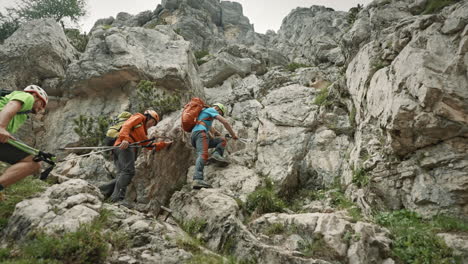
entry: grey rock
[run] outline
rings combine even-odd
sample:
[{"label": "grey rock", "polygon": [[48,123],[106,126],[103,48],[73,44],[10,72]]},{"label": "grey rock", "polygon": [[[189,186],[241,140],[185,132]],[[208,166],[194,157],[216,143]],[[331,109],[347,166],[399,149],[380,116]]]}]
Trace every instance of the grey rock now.
[{"label": "grey rock", "polygon": [[67,68],[69,64],[75,60],[78,53],[68,41],[60,25],[52,19],[45,19],[41,20],[34,20],[24,24],[0,46],[0,83],[3,89],[8,89],[13,90],[22,89],[30,84],[36,84],[41,85],[44,80],[55,78],[65,78]]}]

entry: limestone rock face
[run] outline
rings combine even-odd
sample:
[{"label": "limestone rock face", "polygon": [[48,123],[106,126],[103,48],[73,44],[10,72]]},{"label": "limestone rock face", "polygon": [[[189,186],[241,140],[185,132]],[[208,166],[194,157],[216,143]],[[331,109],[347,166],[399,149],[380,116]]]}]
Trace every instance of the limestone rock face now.
[{"label": "limestone rock face", "polygon": [[[322,241],[326,246],[321,248],[325,252],[315,254],[323,254],[324,258],[329,261],[346,260],[350,263],[382,263],[387,260],[392,260],[389,258],[391,241],[388,237],[388,231],[375,225],[363,222],[351,223],[344,219],[339,213],[329,214],[320,213],[298,214],[267,214],[257,219],[251,223],[251,228],[257,234],[266,234],[261,241],[269,244],[286,248],[291,251],[300,251],[301,246],[314,241]],[[274,225],[283,227],[283,231],[276,234],[269,234],[268,230]],[[345,242],[341,239],[344,237],[349,237],[349,241]]]},{"label": "limestone rock face", "polygon": [[52,19],[36,20],[23,24],[12,36],[5,40],[4,44],[0,46],[0,85],[2,89],[17,90],[23,89],[30,84],[36,84],[41,85],[48,80],[56,78],[65,79],[67,66],[72,62],[76,60],[77,52],[68,41],[60,25]]},{"label": "limestone rock face", "polygon": [[345,62],[344,51],[340,45],[340,41],[341,37],[349,26],[346,12],[341,12],[333,11],[333,9],[320,6],[313,6],[309,8],[295,8],[289,15],[284,18],[280,29],[277,36],[270,39],[275,48],[288,57],[292,61],[309,65],[314,65],[325,64],[342,66]]},{"label": "limestone rock face", "polygon": [[[381,37],[364,45],[347,67],[347,88],[352,97],[356,111],[356,120],[359,125],[355,137],[356,145],[351,154],[353,166],[363,168],[373,174],[379,190],[378,196],[394,208],[406,207],[419,212],[424,215],[433,215],[442,212],[466,218],[466,202],[461,202],[466,195],[457,191],[454,185],[465,186],[467,179],[465,165],[467,161],[466,156],[462,154],[467,146],[467,109],[468,91],[466,71],[467,64],[466,33],[466,21],[463,27],[458,22],[461,13],[468,11],[468,6],[465,1],[443,9],[439,16],[431,15],[406,17],[396,24],[389,24]],[[404,157],[405,161],[395,162],[393,155]],[[458,175],[453,178],[447,175]]]},{"label": "limestone rock face", "polygon": [[157,19],[149,22],[148,25],[155,24],[166,24],[170,25],[186,39],[191,42],[195,50],[200,50],[217,51],[229,43],[234,43],[252,45],[259,40],[248,18],[243,15],[242,6],[236,2],[213,0],[205,1],[183,0],[168,0],[162,2]]},{"label": "limestone rock face", "polygon": [[[78,222],[90,222],[104,209],[112,211],[111,226],[122,231],[131,243],[125,250],[112,249],[107,261],[111,263],[181,263],[204,257],[232,256],[240,263],[321,263],[392,264],[400,260],[390,258],[393,234],[372,222],[373,212],[406,209],[428,218],[441,214],[468,219],[468,75],[468,1],[458,1],[433,14],[421,14],[429,4],[427,0],[374,1],[359,12],[353,21],[346,12],[337,12],[325,7],[297,8],[286,17],[278,33],[256,34],[238,3],[214,0],[165,0],[153,11],[143,12],[135,16],[125,13],[96,22],[86,51],[76,60],[73,50],[54,32],[49,39],[39,38],[40,43],[51,43],[44,52],[53,55],[36,60],[41,71],[30,73],[19,67],[18,55],[26,50],[14,48],[33,40],[18,37],[34,33],[19,30],[0,50],[2,83],[17,90],[23,81],[38,80],[58,96],[38,125],[36,120],[28,122],[29,131],[37,132],[36,147],[54,152],[61,146],[81,146],[73,120],[80,116],[114,116],[122,111],[135,108],[136,86],[141,79],[156,82],[159,92],[178,92],[183,100],[147,134],[173,143],[170,147],[157,152],[145,149],[138,154],[136,171],[123,202],[115,204],[102,203],[102,198],[95,186],[114,176],[110,161],[98,155],[79,158],[72,154],[57,166],[51,177],[58,181],[40,196],[19,203],[1,239],[23,239],[28,232],[41,228],[54,232],[75,231]],[[214,188],[195,190],[191,188],[196,155],[188,133],[181,131],[181,107],[193,96],[202,97],[207,104],[222,103],[228,108],[224,117],[231,125],[240,139],[227,138],[225,157],[230,163],[228,167],[205,166],[204,178]],[[440,233],[455,255],[466,259],[466,237],[462,234]],[[260,209],[252,211],[252,200],[261,198],[267,200],[284,199],[286,206],[272,210],[278,212],[260,215]],[[39,31],[55,32],[56,25],[43,20]],[[221,122],[215,121],[213,126],[224,136],[227,132]],[[26,53],[43,55],[39,43]],[[312,254],[306,250],[319,243],[323,247]]]},{"label": "limestone rock face", "polygon": [[16,206],[15,211],[3,233],[4,237],[9,239],[20,240],[24,239],[29,232],[38,229],[42,229],[48,232],[71,232],[76,231],[80,224],[89,223],[98,216],[102,205],[102,196],[97,188],[84,181],[79,179],[73,179],[60,184],[55,185],[49,188],[42,194],[38,197],[20,202]]},{"label": "limestone rock face", "polygon": [[132,81],[146,80],[155,81],[160,85],[170,90],[186,90],[191,89],[196,91],[201,89],[199,81],[194,64],[194,58],[189,49],[189,44],[167,27],[159,27],[155,30],[136,27],[128,27],[122,28],[112,27],[108,29],[102,26],[94,30],[85,52],[78,62],[71,64],[67,73],[67,83],[71,84],[69,88],[70,93],[75,94],[84,93],[92,95],[97,94],[103,95],[112,92],[118,92],[120,88]]}]

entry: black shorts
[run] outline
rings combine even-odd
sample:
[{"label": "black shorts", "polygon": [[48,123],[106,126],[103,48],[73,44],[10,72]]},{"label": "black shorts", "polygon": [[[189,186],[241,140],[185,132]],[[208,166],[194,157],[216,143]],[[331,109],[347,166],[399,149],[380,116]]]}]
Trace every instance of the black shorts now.
[{"label": "black shorts", "polygon": [[15,164],[22,160],[28,156],[31,155],[7,143],[0,143],[0,161],[9,163],[10,164]]}]

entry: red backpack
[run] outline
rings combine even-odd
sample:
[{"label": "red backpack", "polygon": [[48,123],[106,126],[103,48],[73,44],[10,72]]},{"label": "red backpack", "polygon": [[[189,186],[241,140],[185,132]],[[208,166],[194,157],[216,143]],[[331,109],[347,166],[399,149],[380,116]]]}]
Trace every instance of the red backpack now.
[{"label": "red backpack", "polygon": [[203,100],[197,97],[194,97],[185,105],[182,113],[181,120],[181,125],[184,131],[189,132],[191,132],[194,127],[197,123],[199,123],[203,124],[203,122],[198,122],[197,119],[201,111],[205,108],[209,107],[209,106],[205,104]]}]

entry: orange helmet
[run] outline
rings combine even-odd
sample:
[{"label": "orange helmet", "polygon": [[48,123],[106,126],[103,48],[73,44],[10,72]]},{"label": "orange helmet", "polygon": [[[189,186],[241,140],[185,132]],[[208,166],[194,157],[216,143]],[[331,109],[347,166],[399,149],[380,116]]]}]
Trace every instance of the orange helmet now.
[{"label": "orange helmet", "polygon": [[40,87],[36,85],[29,85],[23,90],[26,92],[33,93],[37,95],[44,103],[44,106],[46,106],[48,102],[48,96],[46,92]]},{"label": "orange helmet", "polygon": [[159,115],[158,115],[156,111],[152,110],[147,110],[143,113],[146,115],[149,115],[150,116],[158,122],[160,121]]}]

